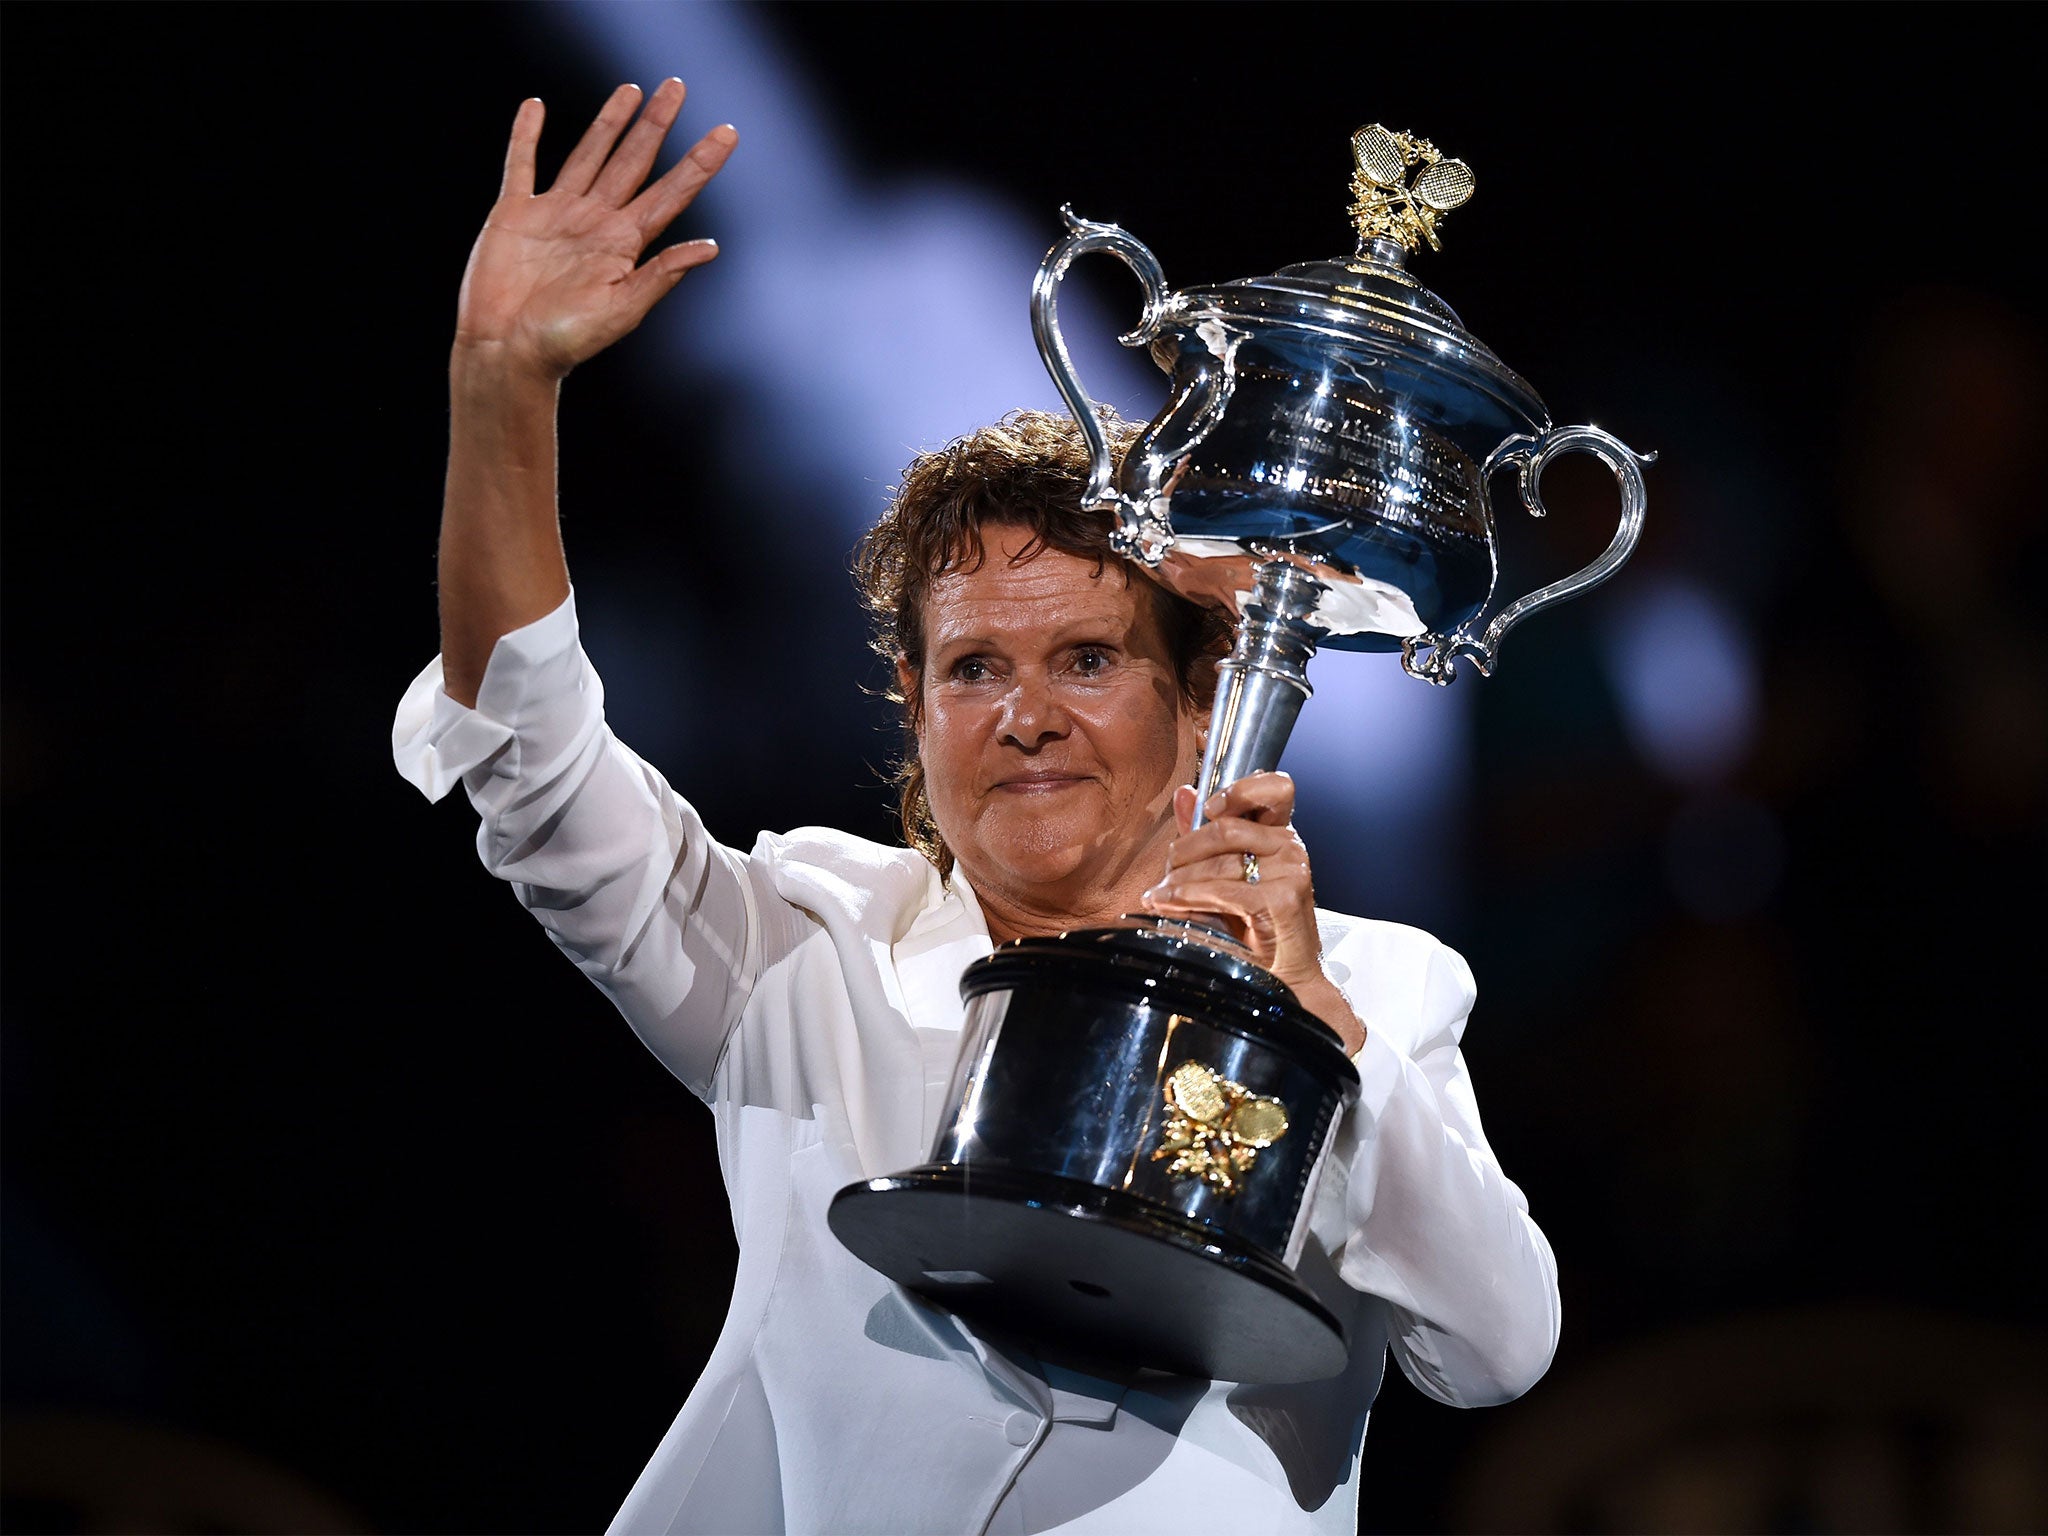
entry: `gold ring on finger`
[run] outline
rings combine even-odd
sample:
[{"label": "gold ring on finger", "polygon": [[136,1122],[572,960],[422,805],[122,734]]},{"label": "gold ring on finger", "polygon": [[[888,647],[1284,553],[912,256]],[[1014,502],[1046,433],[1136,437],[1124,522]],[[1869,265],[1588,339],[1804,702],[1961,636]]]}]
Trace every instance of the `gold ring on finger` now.
[{"label": "gold ring on finger", "polygon": [[1255,885],[1260,882],[1261,877],[1258,858],[1255,853],[1248,850],[1241,852],[1243,878],[1246,883]]}]

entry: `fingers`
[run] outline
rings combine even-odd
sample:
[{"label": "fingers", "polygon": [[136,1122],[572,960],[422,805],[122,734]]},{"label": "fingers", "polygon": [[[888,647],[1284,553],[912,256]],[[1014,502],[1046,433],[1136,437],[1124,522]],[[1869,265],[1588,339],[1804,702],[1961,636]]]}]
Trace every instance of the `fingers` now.
[{"label": "fingers", "polygon": [[1169,851],[1168,868],[1177,869],[1207,860],[1221,859],[1240,866],[1242,853],[1250,852],[1263,861],[1291,854],[1306,855],[1298,836],[1289,825],[1271,826],[1237,817],[1227,817],[1207,822],[1200,828],[1176,838]]},{"label": "fingers", "polygon": [[[1169,872],[1169,880],[1177,883],[1212,882],[1250,884],[1249,867],[1257,868],[1261,885],[1284,881],[1292,876],[1304,874],[1308,868],[1305,852],[1291,846],[1265,851],[1245,850],[1174,864]],[[1248,867],[1245,861],[1246,853],[1250,853],[1256,865]]]},{"label": "fingers", "polygon": [[1146,909],[1163,916],[1225,919],[1242,941],[1251,942],[1255,936],[1274,928],[1270,900],[1250,896],[1258,887],[1245,888],[1243,881],[1211,880],[1185,882],[1172,878],[1144,893],[1141,899]]},{"label": "fingers", "polygon": [[580,195],[590,190],[619,136],[632,117],[641,94],[637,85],[623,84],[616,88],[565,162],[553,185],[553,189]]},{"label": "fingers", "polygon": [[1176,888],[1156,888],[1142,894],[1141,903],[1144,910],[1158,917],[1185,919],[1224,929],[1238,941],[1257,952],[1259,948],[1252,919],[1225,895],[1212,895],[1205,898],[1195,896]]},{"label": "fingers", "polygon": [[[1187,859],[1177,847],[1165,877],[1143,895],[1148,909],[1189,912],[1212,911],[1249,919],[1277,908],[1313,909],[1313,880],[1306,851],[1297,841],[1265,849],[1239,849]],[[1260,877],[1256,883],[1250,880],[1245,855],[1250,852]]]},{"label": "fingers", "polygon": [[689,150],[681,160],[626,207],[638,224],[644,239],[651,240],[687,206],[723,166],[737,143],[737,131],[728,123],[712,129]]},{"label": "fingers", "polygon": [[[1175,792],[1175,810],[1182,832],[1170,848],[1166,876],[1141,897],[1145,909],[1164,916],[1224,922],[1263,964],[1294,987],[1320,978],[1320,941],[1315,919],[1313,881],[1307,849],[1290,824],[1296,794],[1291,777],[1274,771],[1246,776],[1210,798],[1203,827],[1189,831],[1197,792],[1185,785]],[[1247,879],[1246,853],[1255,857],[1259,874],[1257,884]]]},{"label": "fingers", "polygon": [[[738,140],[734,127],[721,124],[693,145],[681,161],[650,186],[634,195],[651,169],[684,103],[686,88],[680,78],[665,79],[634,121],[641,93],[636,85],[622,84],[611,95],[563,165],[550,190],[593,199],[629,210],[645,240],[651,240],[693,200],[707,182],[720,171]],[[533,195],[537,145],[544,111],[535,98],[521,105],[508,148],[501,198]],[[687,261],[681,271],[709,257]]]},{"label": "fingers", "polygon": [[1176,871],[1140,897],[1144,909],[1161,916],[1222,923],[1266,965],[1275,969],[1300,970],[1302,957],[1316,955],[1313,898],[1307,879],[1266,880],[1254,886],[1243,879],[1241,870],[1235,870],[1225,878],[1190,877],[1186,871]]},{"label": "fingers", "polygon": [[[1225,898],[1224,906],[1209,909],[1239,915],[1286,901],[1303,892],[1313,892],[1308,852],[1295,831],[1234,818],[1212,822],[1175,840],[1169,850],[1166,876],[1147,895],[1148,905],[1155,896],[1186,907]],[[1248,879],[1247,854],[1255,860],[1260,879],[1255,883]]]},{"label": "fingers", "polygon": [[1241,817],[1267,825],[1284,826],[1290,822],[1295,802],[1295,787],[1290,775],[1277,771],[1263,771],[1246,776],[1212,795],[1205,812],[1210,819]]},{"label": "fingers", "polygon": [[615,151],[603,165],[591,188],[592,195],[612,206],[623,206],[637,191],[653,165],[658,152],[684,101],[685,89],[682,81],[672,76],[661,83]]},{"label": "fingers", "polygon": [[536,151],[545,113],[544,105],[539,98],[528,98],[519,105],[509,139],[500,191],[500,199],[531,197],[534,189]]},{"label": "fingers", "polygon": [[[1265,771],[1250,775],[1211,795],[1206,811],[1208,820],[1231,817],[1241,817],[1263,824],[1290,825],[1295,798],[1294,784],[1290,776],[1276,771]],[[1191,830],[1197,793],[1193,786],[1183,785],[1176,789],[1173,802],[1176,819],[1181,833]]]},{"label": "fingers", "polygon": [[1241,855],[1203,861],[1174,869],[1140,898],[1144,909],[1159,915],[1222,923],[1263,963],[1291,985],[1319,974],[1320,941],[1316,926],[1312,880],[1304,852],[1296,857],[1282,852],[1269,859],[1261,854],[1259,883],[1247,881]]},{"label": "fingers", "polygon": [[1285,829],[1262,829],[1236,822],[1234,831],[1223,831],[1224,824],[1213,824],[1175,842],[1169,852],[1167,872],[1170,878],[1212,878],[1244,880],[1247,854],[1256,860],[1262,881],[1271,881],[1292,870],[1307,868],[1307,850]]}]

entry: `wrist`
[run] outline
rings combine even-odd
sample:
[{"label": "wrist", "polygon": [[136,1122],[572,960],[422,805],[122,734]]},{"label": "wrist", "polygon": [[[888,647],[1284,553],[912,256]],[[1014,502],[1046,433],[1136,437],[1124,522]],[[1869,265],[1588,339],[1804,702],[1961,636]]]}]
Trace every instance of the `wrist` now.
[{"label": "wrist", "polygon": [[546,394],[551,400],[558,390],[562,374],[508,340],[471,336],[458,331],[450,352],[450,385],[458,397],[499,395],[530,396]]},{"label": "wrist", "polygon": [[1340,1036],[1347,1056],[1355,1055],[1365,1042],[1366,1029],[1342,992],[1325,974],[1319,973],[1317,977],[1294,987],[1295,994],[1302,1007],[1329,1026]]}]

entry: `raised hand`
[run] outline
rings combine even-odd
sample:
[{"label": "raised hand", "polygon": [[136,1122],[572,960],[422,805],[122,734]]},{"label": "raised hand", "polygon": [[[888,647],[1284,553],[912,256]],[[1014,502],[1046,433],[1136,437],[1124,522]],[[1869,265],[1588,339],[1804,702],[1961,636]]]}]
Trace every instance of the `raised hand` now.
[{"label": "raised hand", "polygon": [[684,84],[672,77],[661,84],[634,120],[641,93],[631,84],[615,89],[546,192],[535,196],[535,160],[545,109],[537,98],[521,103],[511,132],[500,193],[470,254],[458,301],[457,346],[501,353],[500,362],[521,371],[555,380],[634,329],[686,272],[717,255],[716,242],[699,238],[667,247],[642,263],[641,254],[721,168],[738,139],[730,124],[712,129],[670,170],[650,185],[642,186],[685,98]]}]

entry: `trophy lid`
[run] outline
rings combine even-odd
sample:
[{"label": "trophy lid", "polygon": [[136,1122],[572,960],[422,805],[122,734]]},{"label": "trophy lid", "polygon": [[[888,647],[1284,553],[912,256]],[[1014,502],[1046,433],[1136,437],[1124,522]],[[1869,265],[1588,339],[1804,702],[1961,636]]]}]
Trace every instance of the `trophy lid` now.
[{"label": "trophy lid", "polygon": [[1406,259],[1424,243],[1440,249],[1436,228],[1445,213],[1469,200],[1475,184],[1469,166],[1441,155],[1430,142],[1371,125],[1354,133],[1353,220],[1358,233],[1357,251],[1347,258],[1295,264],[1265,276],[1188,290],[1181,295],[1182,318],[1196,328],[1204,321],[1298,328],[1321,338],[1348,342],[1408,366],[1412,371],[1478,392],[1503,411],[1512,430],[1540,432],[1549,426],[1549,412],[1535,390],[1464,326],[1454,309],[1406,271]]}]

